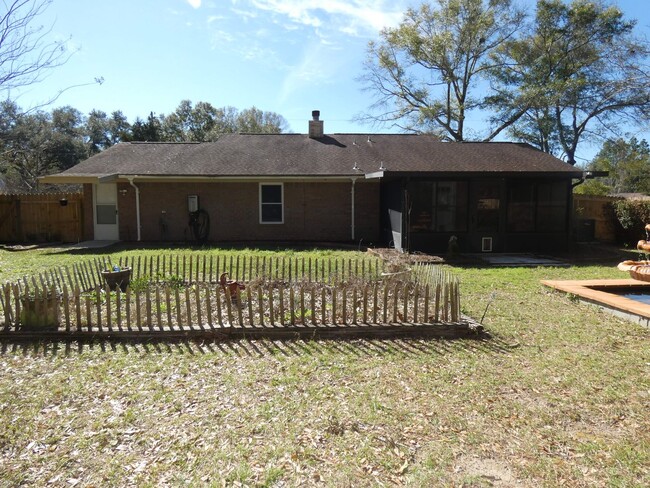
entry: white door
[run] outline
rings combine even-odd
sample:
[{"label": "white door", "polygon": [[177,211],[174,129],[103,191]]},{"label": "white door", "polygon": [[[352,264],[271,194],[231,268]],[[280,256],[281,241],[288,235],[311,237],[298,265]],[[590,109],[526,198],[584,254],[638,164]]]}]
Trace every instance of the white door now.
[{"label": "white door", "polygon": [[94,234],[95,240],[119,240],[117,200],[117,187],[115,183],[109,184],[98,184],[94,185]]}]

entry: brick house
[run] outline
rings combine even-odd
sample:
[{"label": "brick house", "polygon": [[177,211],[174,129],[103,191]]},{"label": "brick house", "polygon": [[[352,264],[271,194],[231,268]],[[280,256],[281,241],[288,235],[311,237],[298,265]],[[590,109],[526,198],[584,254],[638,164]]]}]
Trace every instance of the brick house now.
[{"label": "brick house", "polygon": [[392,245],[403,250],[444,251],[451,236],[455,236],[462,251],[521,251],[563,249],[569,241],[572,178],[580,178],[583,172],[526,144],[501,142],[481,143],[447,143],[428,135],[386,134],[326,134],[318,112],[314,111],[308,134],[228,134],[211,143],[120,143],[63,172],[41,178],[42,183],[83,183],[85,198],[86,239],[136,241],[179,241],[199,239],[211,242],[246,241],[346,242]]}]

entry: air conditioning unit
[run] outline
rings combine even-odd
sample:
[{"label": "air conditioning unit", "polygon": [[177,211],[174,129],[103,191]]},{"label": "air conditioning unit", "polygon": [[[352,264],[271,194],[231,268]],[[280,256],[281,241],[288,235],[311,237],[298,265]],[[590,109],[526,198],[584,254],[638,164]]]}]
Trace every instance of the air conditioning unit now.
[{"label": "air conditioning unit", "polygon": [[482,252],[492,252],[493,248],[493,241],[492,237],[482,237],[482,244],[481,246]]}]

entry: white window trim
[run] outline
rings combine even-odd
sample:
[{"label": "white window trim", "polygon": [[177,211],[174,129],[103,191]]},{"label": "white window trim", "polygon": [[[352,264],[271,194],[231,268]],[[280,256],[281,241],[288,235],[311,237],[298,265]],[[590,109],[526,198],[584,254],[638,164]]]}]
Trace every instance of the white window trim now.
[{"label": "white window trim", "polygon": [[[259,224],[265,225],[284,224],[284,186],[282,182],[260,182],[258,188],[259,186],[258,196],[259,210]],[[262,220],[262,186],[280,186],[281,192],[281,200],[280,204],[281,206],[281,220],[277,222],[267,222]]]}]

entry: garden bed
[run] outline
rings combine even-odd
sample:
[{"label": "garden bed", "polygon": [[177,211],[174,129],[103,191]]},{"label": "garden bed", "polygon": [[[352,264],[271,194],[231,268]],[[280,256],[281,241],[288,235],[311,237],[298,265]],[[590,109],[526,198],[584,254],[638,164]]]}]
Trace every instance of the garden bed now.
[{"label": "garden bed", "polygon": [[[21,334],[26,337],[98,337],[102,336],[119,337],[320,337],[374,335],[434,335],[447,336],[475,334],[482,330],[480,325],[460,315],[459,281],[437,266],[420,265],[397,272],[385,272],[381,261],[374,258],[355,260],[287,260],[280,258],[269,261],[209,258],[198,256],[196,260],[178,256],[168,256],[115,264],[95,261],[78,264],[71,269],[59,269],[4,285],[2,296],[4,335]],[[28,293],[44,294],[44,290],[60,295],[59,328],[54,331],[24,331],[21,322],[21,297]],[[132,268],[133,277],[128,288],[111,290],[102,280],[102,271],[115,268]],[[225,273],[239,284],[232,295],[217,280]]]}]

